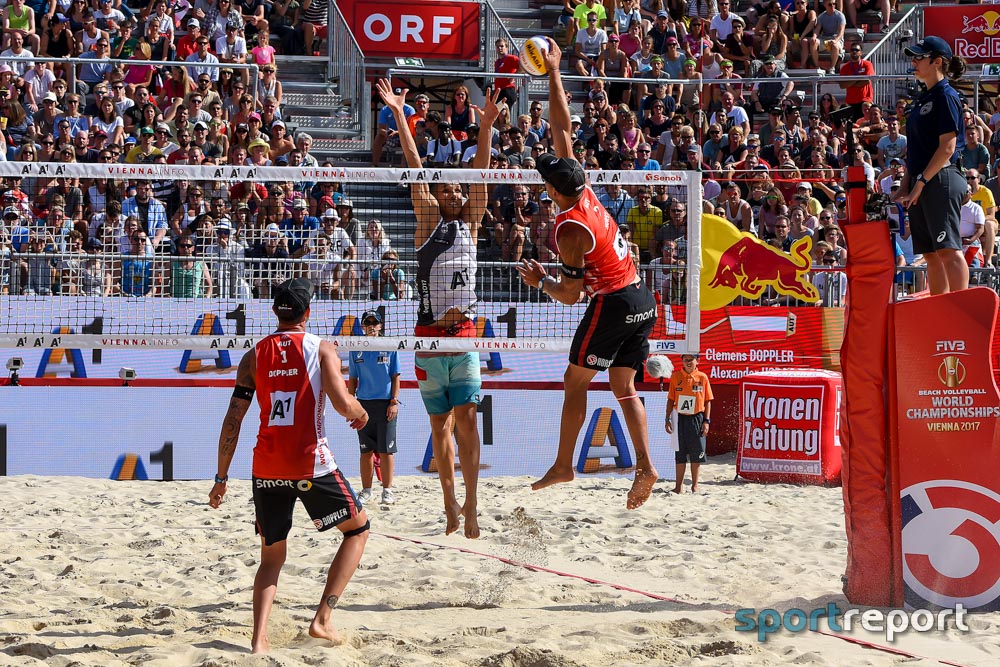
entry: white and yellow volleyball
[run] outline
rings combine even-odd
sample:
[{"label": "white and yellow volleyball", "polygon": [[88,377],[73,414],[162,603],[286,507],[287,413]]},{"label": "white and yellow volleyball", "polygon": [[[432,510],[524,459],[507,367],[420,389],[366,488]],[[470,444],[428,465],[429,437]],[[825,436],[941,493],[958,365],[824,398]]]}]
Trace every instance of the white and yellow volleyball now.
[{"label": "white and yellow volleyball", "polygon": [[545,60],[545,56],[548,51],[548,43],[543,37],[535,36],[525,41],[520,50],[520,59],[521,65],[525,72],[534,76],[543,76],[547,74],[547,66]]}]

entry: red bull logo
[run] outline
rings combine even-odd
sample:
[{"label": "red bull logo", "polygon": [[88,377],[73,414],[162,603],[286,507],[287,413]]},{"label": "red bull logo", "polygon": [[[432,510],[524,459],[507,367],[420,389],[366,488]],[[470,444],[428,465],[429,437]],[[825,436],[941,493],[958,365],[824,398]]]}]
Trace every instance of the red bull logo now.
[{"label": "red bull logo", "polygon": [[988,11],[970,19],[968,16],[962,16],[964,25],[960,34],[976,33],[980,33],[992,36],[1000,31],[1000,14],[993,11]]},{"label": "red bull logo", "polygon": [[818,292],[807,276],[811,266],[809,251],[811,243],[807,237],[793,243],[790,255],[779,251],[750,236],[744,236],[721,255],[715,272],[709,284],[710,289],[721,287],[734,289],[751,298],[757,298],[765,287],[771,286],[781,294],[808,301],[818,300]]},{"label": "red bull logo", "polygon": [[768,286],[782,295],[812,303],[819,302],[819,292],[810,279],[812,239],[807,236],[794,242],[790,254],[761,241],[754,235],[742,232],[727,220],[714,215],[704,214],[702,218],[702,259],[700,304],[703,310],[722,308],[739,296],[756,299]]}]

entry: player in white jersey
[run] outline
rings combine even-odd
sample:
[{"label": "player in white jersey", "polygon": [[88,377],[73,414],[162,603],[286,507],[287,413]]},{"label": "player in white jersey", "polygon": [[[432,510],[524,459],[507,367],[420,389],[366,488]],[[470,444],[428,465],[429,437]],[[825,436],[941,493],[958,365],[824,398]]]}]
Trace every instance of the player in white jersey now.
[{"label": "player in white jersey", "polygon": [[[433,194],[426,182],[413,182],[410,187],[417,227],[414,239],[418,258],[417,287],[419,302],[416,335],[434,337],[475,336],[474,316],[477,299],[475,291],[476,249],[479,226],[488,202],[487,188],[484,182],[470,183],[467,198],[460,183],[443,183],[435,185]],[[478,353],[430,353],[418,352],[415,359],[415,370],[423,401],[431,422],[433,452],[438,465],[447,520],[446,534],[455,533],[464,517],[464,534],[469,539],[478,538],[477,496],[480,443],[477,416],[481,385]],[[383,78],[376,83],[378,92],[395,117],[402,149],[409,168],[420,169],[422,163],[404,115],[406,88],[395,94],[390,82]],[[481,126],[473,168],[484,169],[489,166],[492,126],[500,112],[495,91],[489,91],[484,109],[474,107],[481,117]],[[453,425],[457,434],[466,492],[465,504],[460,505],[455,495]]]}]

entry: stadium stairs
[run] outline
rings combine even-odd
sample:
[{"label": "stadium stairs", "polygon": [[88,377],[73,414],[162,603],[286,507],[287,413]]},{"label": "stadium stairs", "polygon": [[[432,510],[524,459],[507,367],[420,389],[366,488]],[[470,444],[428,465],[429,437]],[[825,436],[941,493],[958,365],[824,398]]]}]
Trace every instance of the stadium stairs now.
[{"label": "stadium stairs", "polygon": [[321,163],[328,158],[338,164],[342,163],[341,156],[354,153],[364,148],[364,139],[353,100],[343,100],[339,94],[336,80],[327,81],[327,58],[320,56],[290,56],[276,55],[278,73],[283,89],[282,113],[290,134],[302,132],[310,134],[314,140],[311,152]]}]

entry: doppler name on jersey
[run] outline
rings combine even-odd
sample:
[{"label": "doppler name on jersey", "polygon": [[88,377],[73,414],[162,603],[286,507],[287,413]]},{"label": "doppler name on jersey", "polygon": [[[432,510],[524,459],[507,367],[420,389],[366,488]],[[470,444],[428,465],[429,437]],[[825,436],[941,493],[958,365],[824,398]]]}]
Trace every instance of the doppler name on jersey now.
[{"label": "doppler name on jersey", "polygon": [[269,371],[268,376],[270,378],[281,376],[297,376],[299,373],[299,369],[295,368],[288,369],[276,369]]}]

